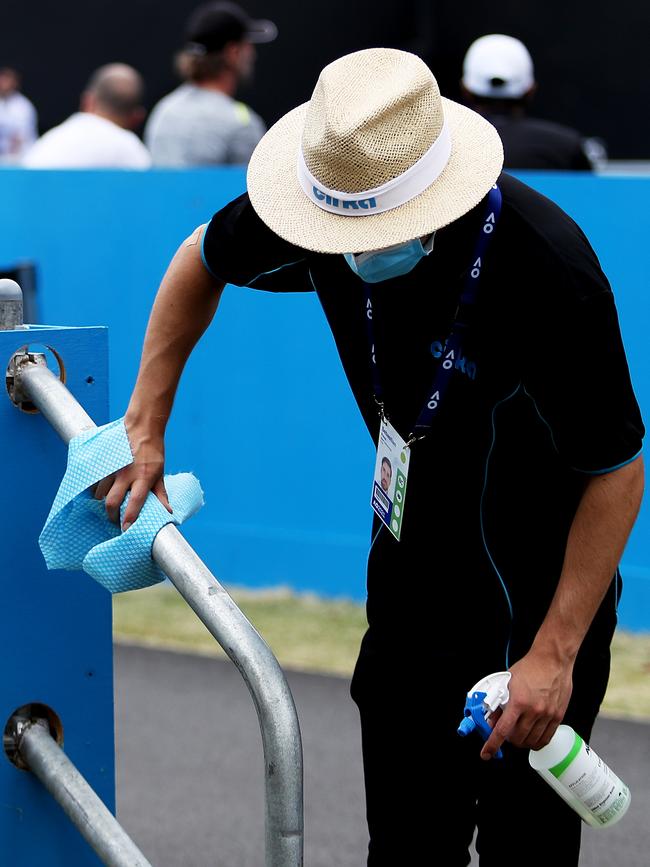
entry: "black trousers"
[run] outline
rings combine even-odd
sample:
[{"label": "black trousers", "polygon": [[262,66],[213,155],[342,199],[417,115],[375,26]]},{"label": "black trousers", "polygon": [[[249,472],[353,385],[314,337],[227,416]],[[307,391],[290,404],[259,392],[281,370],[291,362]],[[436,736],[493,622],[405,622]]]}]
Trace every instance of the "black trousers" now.
[{"label": "black trousers", "polygon": [[[379,638],[370,628],[364,637],[350,692],[360,711],[368,823],[370,835],[368,867],[407,867],[414,866],[465,867],[471,862],[468,850],[476,827],[481,867],[549,867],[577,867],[582,821],[528,765],[528,750],[504,745],[504,759],[485,762],[478,757],[483,740],[475,733],[463,739],[455,733],[463,712],[466,693],[480,677],[503,668],[503,661],[486,653],[466,655],[432,640],[418,643],[393,631],[391,637]],[[572,698],[564,720],[587,740],[606,688],[609,671],[609,634],[585,642],[576,662]]]}]

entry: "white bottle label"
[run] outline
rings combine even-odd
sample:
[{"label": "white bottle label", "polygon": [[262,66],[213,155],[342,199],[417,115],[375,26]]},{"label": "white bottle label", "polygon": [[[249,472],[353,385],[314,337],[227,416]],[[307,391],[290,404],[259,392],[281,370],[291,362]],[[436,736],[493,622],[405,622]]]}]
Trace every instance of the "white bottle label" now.
[{"label": "white bottle label", "polygon": [[576,732],[573,747],[563,761],[548,770],[577,800],[582,803],[593,819],[593,824],[604,825],[619,817],[626,811],[630,800],[630,791],[622,782]]}]

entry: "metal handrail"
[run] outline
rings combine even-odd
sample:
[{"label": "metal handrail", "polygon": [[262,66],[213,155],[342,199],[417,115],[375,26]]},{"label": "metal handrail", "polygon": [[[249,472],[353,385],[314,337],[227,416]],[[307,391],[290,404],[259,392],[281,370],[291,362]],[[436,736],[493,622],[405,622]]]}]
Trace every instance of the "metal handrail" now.
[{"label": "metal handrail", "polygon": [[113,815],[86,781],[51,735],[46,721],[35,720],[27,723],[18,737],[16,744],[21,757],[28,768],[39,780],[61,806],[69,818],[107,867],[153,867],[122,828]]},{"label": "metal handrail", "polygon": [[[152,547],[152,557],[238,668],[250,691],[258,716],[262,735],[265,766],[265,815],[266,867],[300,867],[303,863],[303,781],[301,736],[294,702],[283,671],[269,647],[173,524],[168,524],[158,533]],[[16,386],[44,416],[63,440],[67,442],[85,430],[97,426],[59,379],[46,366],[29,361],[16,368]]]}]

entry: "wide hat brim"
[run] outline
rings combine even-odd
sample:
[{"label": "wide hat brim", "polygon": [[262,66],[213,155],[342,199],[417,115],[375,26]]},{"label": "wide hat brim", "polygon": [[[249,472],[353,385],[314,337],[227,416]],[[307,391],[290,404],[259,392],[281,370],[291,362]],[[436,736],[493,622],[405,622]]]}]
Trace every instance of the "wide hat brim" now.
[{"label": "wide hat brim", "polygon": [[503,147],[496,129],[479,114],[443,97],[444,114],[451,131],[452,147],[451,156],[444,170],[426,190],[401,206],[379,214],[361,216],[344,216],[322,210],[306,196],[298,180],[298,157],[305,119],[309,103],[302,104],[281,118],[259,142],[250,160],[247,176],[248,193],[253,207],[264,223],[283,239],[308,250],[324,253],[353,253],[383,248],[429,234],[457,220],[480,202],[497,180],[503,166]]}]

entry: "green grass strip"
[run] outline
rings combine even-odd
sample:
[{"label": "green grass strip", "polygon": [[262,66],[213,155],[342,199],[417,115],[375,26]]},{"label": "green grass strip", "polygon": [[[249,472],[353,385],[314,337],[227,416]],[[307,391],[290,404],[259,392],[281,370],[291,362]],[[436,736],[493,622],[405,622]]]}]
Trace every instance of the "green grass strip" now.
[{"label": "green grass strip", "polygon": [[[284,667],[301,670],[351,675],[361,639],[366,627],[365,609],[363,605],[343,600],[322,600],[313,595],[292,593],[285,589],[255,592],[228,589],[238,606],[264,638]],[[219,656],[225,655],[214,639],[173,587],[164,585],[114,596],[114,636],[119,640]]]},{"label": "green grass strip", "polygon": [[[284,668],[351,676],[366,622],[364,605],[348,601],[323,599],[309,594],[295,594],[286,589],[253,592],[231,588],[230,592],[238,605],[268,643]],[[114,596],[114,632],[116,640],[209,655],[225,656],[215,641],[174,588],[167,584]],[[612,668],[608,690],[602,708],[603,712],[612,716],[642,719],[650,719],[650,635],[618,631],[612,646]]]}]

